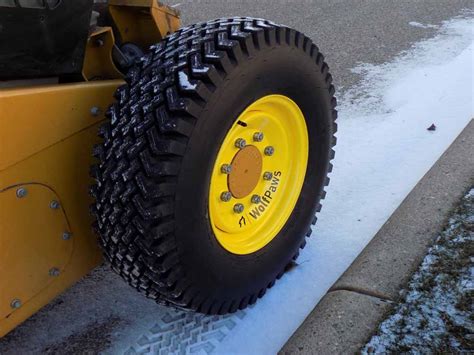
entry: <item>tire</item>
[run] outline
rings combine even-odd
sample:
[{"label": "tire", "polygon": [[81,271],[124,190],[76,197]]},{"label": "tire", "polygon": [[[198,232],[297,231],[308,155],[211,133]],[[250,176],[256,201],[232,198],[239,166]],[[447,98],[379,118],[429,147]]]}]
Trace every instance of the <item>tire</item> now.
[{"label": "tire", "polygon": [[[116,101],[108,111],[109,121],[99,129],[104,142],[93,149],[99,163],[91,169],[96,182],[90,192],[97,202],[91,207],[96,220],[94,224],[105,256],[112,266],[130,285],[159,303],[185,308],[208,314],[222,314],[236,311],[254,303],[280,278],[305,244],[305,237],[311,234],[310,226],[316,222],[315,213],[321,209],[320,200],[325,197],[324,187],[329,181],[327,174],[333,169],[330,160],[334,158],[336,105],[332,80],[322,54],[309,38],[294,30],[265,20],[242,17],[215,20],[182,28],[155,46],[126,76],[126,83],[116,91]],[[208,206],[210,176],[221,143],[236,118],[253,101],[267,94],[283,94],[297,103],[305,117],[309,139],[309,154],[305,179],[295,207],[286,223],[272,241],[258,251],[245,255],[236,255],[224,249],[217,241],[210,226]]]}]

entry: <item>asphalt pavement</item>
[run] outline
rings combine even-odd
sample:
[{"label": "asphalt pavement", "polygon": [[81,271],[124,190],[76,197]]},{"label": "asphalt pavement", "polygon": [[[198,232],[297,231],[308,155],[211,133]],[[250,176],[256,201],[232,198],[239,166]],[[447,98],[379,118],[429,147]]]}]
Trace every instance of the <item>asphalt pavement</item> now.
[{"label": "asphalt pavement", "polygon": [[[379,64],[390,61],[397,54],[410,48],[413,43],[432,36],[441,22],[466,12],[474,10],[474,2],[469,0],[303,0],[176,0],[167,2],[181,12],[184,25],[221,17],[236,16],[250,16],[263,18],[295,28],[313,39],[327,59],[336,87],[342,89],[356,84],[360,76],[350,71],[359,63]],[[414,23],[423,24],[425,28],[418,26]]]}]

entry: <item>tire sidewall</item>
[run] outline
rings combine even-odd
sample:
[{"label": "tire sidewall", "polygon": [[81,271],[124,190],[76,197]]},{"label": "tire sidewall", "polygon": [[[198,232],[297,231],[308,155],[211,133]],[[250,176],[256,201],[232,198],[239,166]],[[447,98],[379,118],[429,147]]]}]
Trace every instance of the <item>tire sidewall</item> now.
[{"label": "tire sidewall", "polygon": [[[199,116],[182,163],[178,181],[175,205],[176,240],[185,275],[204,292],[212,293],[215,298],[238,299],[257,292],[272,282],[291,260],[301,246],[312,220],[323,189],[329,165],[332,133],[332,118],[331,97],[323,74],[313,59],[301,49],[288,46],[273,46],[258,50],[255,56],[242,59],[215,90]],[[294,209],[286,224],[269,244],[256,252],[246,255],[231,254],[221,246],[213,233],[209,217],[209,188],[211,175],[221,143],[239,115],[253,102],[269,94],[280,94],[291,98],[302,110],[307,125],[309,141],[309,156],[306,174],[301,193]]]}]

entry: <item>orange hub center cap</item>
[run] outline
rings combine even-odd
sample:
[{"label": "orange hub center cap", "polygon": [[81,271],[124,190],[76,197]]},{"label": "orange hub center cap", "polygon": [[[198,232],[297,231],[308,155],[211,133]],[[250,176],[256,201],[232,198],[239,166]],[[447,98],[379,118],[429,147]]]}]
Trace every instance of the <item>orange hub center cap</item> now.
[{"label": "orange hub center cap", "polygon": [[232,170],[228,177],[228,187],[233,196],[238,199],[243,198],[250,194],[255,188],[261,178],[262,170],[262,156],[259,150],[255,146],[249,145],[243,148],[235,155],[231,164]]}]

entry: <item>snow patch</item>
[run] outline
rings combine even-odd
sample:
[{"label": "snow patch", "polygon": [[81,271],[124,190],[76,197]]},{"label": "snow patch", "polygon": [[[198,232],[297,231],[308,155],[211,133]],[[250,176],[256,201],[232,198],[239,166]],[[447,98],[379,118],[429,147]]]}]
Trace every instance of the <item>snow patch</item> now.
[{"label": "snow patch", "polygon": [[[447,90],[443,82],[436,82],[434,75],[428,76],[433,70],[444,61],[449,62],[466,49],[472,53],[472,46],[469,50],[474,38],[473,30],[474,22],[472,18],[461,18],[444,22],[437,36],[431,39],[414,44],[410,50],[404,51],[391,62],[380,65],[361,63],[351,71],[364,77],[362,82],[356,86],[349,89],[343,94],[338,96],[341,98],[338,109],[341,113],[349,112],[358,116],[367,116],[373,114],[391,114],[407,100],[413,100],[413,96],[423,96],[427,94],[431,97],[444,96],[443,91]],[[471,79],[474,68],[472,61],[466,68],[466,82]],[[466,87],[472,98],[473,87]],[[444,69],[449,69],[445,64]],[[449,75],[449,70],[444,75]],[[398,89],[395,93],[393,89]]]},{"label": "snow patch", "polygon": [[194,90],[197,88],[197,84],[192,82],[191,81],[188,76],[184,71],[180,71],[178,74],[179,79],[179,83],[180,87],[184,90]]},{"label": "snow patch", "polygon": [[439,26],[430,24],[424,24],[414,21],[410,21],[412,22],[407,23],[411,26],[424,29],[435,29],[439,28]]},{"label": "snow patch", "polygon": [[402,352],[419,353],[431,352],[436,353],[458,353],[469,352],[474,344],[472,337],[474,333],[474,322],[470,319],[473,311],[472,296],[474,289],[474,282],[473,278],[474,266],[473,258],[469,256],[474,246],[474,224],[467,221],[474,216],[474,188],[463,198],[463,203],[456,213],[450,218],[448,226],[430,249],[418,271],[414,275],[410,282],[404,302],[397,306],[394,313],[380,325],[378,334],[372,338],[362,351],[363,354],[382,353],[398,353]]}]

